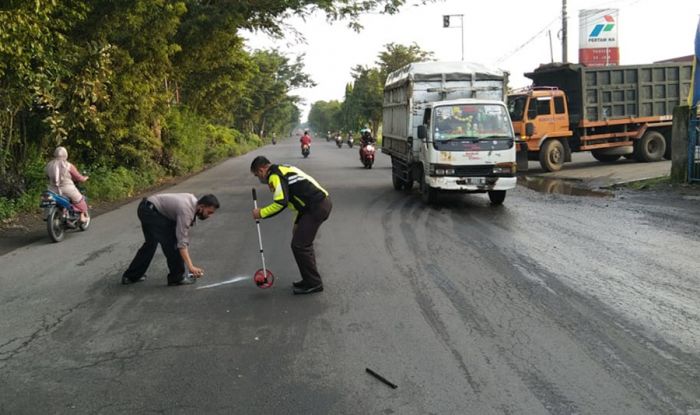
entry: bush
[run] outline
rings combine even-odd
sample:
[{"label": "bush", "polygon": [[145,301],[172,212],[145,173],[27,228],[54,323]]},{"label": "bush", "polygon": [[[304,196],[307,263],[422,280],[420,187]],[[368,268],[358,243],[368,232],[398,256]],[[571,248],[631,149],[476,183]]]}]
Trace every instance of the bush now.
[{"label": "bush", "polygon": [[[208,164],[215,163],[223,159],[241,155],[264,144],[256,134],[246,134],[225,126],[211,124],[204,118],[182,108],[173,108],[167,116],[162,133],[162,157],[149,158],[133,148],[123,144],[120,148],[121,156],[129,160],[140,160],[138,169],[111,165],[118,164],[121,160],[109,160],[104,164],[86,167],[78,165],[78,169],[91,178],[83,185],[90,201],[112,201],[130,197],[157,183],[161,179],[167,176],[177,176],[201,170]],[[21,212],[29,212],[38,210],[40,195],[46,187],[44,168],[46,161],[41,154],[33,154],[25,166],[21,180],[21,189],[11,195],[0,196],[0,222],[9,219]]]},{"label": "bush", "polygon": [[244,134],[232,128],[209,123],[206,119],[183,108],[173,108],[166,118],[165,127],[162,134],[165,155],[164,160],[164,166],[171,174],[178,175],[188,173],[202,169],[205,165],[217,162],[228,157],[238,156],[262,145],[262,140],[255,134]]},{"label": "bush", "polygon": [[152,185],[157,182],[158,178],[162,176],[157,170],[136,171],[121,167],[110,169],[103,167],[99,167],[89,171],[90,179],[84,186],[90,199],[111,201],[133,196],[142,190]]}]

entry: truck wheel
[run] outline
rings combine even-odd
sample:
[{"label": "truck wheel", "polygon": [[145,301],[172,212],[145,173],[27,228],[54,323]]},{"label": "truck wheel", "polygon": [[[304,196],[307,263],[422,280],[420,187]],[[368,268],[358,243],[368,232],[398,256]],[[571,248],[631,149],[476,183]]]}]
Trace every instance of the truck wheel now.
[{"label": "truck wheel", "polygon": [[408,177],[408,181],[406,182],[404,182],[404,188],[403,186],[404,191],[409,192],[411,191],[413,187],[414,181],[411,173],[409,169]]},{"label": "truck wheel", "polygon": [[398,191],[399,191],[404,189],[404,181],[394,174],[392,172],[392,180],[393,188]]},{"label": "truck wheel", "polygon": [[592,156],[597,160],[604,163],[609,163],[617,161],[621,156],[622,155],[618,155],[604,154],[599,151],[593,150],[592,152]]},{"label": "truck wheel", "polygon": [[656,131],[647,131],[641,139],[636,142],[634,151],[636,160],[643,162],[654,162],[662,159],[666,149],[666,143],[663,135]]},{"label": "truck wheel", "polygon": [[553,139],[548,139],[544,144],[540,150],[539,157],[541,167],[546,171],[553,172],[561,170],[564,162],[565,153],[563,144],[559,140]]},{"label": "truck wheel", "polygon": [[503,204],[504,201],[506,196],[506,191],[504,190],[495,190],[493,191],[489,191],[488,194],[490,201],[492,205],[499,205]]},{"label": "truck wheel", "polygon": [[425,179],[425,175],[423,174],[421,182],[421,198],[425,204],[432,204],[436,203],[437,199],[438,190],[428,186]]}]

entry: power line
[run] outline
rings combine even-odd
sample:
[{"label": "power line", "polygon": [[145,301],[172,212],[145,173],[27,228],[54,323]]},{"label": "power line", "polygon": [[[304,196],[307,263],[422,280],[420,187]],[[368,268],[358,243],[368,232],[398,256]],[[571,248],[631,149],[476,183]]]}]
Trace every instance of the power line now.
[{"label": "power line", "polygon": [[[547,30],[562,17],[559,15],[551,21],[545,26],[525,42],[510,52],[502,56],[494,62],[497,65],[510,58],[535,40]],[[631,6],[638,3],[643,0],[614,0],[612,1],[606,1],[590,7],[593,9],[598,8],[610,8],[614,5],[625,6]],[[592,17],[586,17],[585,20],[594,18]],[[571,18],[570,15],[567,20]]]},{"label": "power line", "polygon": [[503,56],[494,62],[498,64],[508,59],[521,50],[533,41],[544,32],[550,28],[558,19],[559,21],[559,15],[554,19],[545,26],[534,35],[521,45]]}]

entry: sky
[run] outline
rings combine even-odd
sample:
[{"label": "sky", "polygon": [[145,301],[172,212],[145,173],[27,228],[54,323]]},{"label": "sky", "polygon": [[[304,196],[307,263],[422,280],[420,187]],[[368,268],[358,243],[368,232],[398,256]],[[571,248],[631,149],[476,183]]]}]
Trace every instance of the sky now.
[{"label": "sky", "polygon": [[[345,21],[328,23],[323,13],[316,13],[303,20],[295,16],[284,22],[302,32],[306,40],[302,43],[291,33],[283,39],[274,39],[260,33],[243,32],[247,47],[251,49],[276,48],[291,58],[304,53],[305,70],[316,83],[315,87],[291,91],[303,98],[302,121],[306,119],[311,104],[316,101],[343,100],[345,85],[352,81],[351,68],[357,65],[376,66],[377,56],[390,43],[408,45],[415,43],[424,50],[432,51],[437,61],[458,61],[462,59],[461,28],[442,28],[442,15],[464,14],[463,43],[465,61],[476,62],[510,72],[510,87],[517,88],[529,85],[529,80],[522,74],[551,61],[549,33],[551,32],[552,46],[551,53],[555,62],[561,62],[562,50],[560,37],[562,0],[488,0],[445,0],[426,5],[414,6],[415,0],[409,0],[397,15],[366,14],[359,19],[364,28],[359,34],[348,28]],[[641,64],[693,54],[695,34],[700,16],[700,0],[567,0],[568,30],[568,62],[578,62],[579,33],[579,10],[615,8],[619,10],[617,25],[621,65]],[[459,26],[459,18],[451,18],[451,24]]]}]

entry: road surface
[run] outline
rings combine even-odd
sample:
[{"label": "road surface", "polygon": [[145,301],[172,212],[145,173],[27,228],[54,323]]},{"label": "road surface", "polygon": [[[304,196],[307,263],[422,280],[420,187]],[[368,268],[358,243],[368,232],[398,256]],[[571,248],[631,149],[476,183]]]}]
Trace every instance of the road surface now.
[{"label": "road surface", "polygon": [[[622,192],[612,196],[586,197],[540,193],[524,187],[511,191],[502,207],[491,207],[485,195],[450,195],[431,208],[422,204],[415,190],[409,195],[392,190],[388,157],[379,154],[375,169],[362,169],[355,149],[339,149],[323,140],[315,142],[310,158],[302,159],[293,139],[223,163],[174,187],[169,191],[217,194],[223,208],[193,229],[192,257],[207,273],[195,286],[166,287],[166,260],[159,251],[144,282],[122,287],[119,277],[142,242],[135,202],[95,218],[88,232],[69,234],[60,245],[41,240],[0,257],[0,413],[74,413],[413,414],[700,414],[700,242],[696,200],[655,199]],[[326,290],[316,295],[292,296],[290,283],[299,277],[289,246],[292,217],[288,212],[261,223],[266,259],[277,280],[273,288],[261,291],[248,281],[202,289],[197,288],[252,274],[260,265],[250,188],[255,186],[264,202],[271,195],[248,171],[251,159],[259,154],[298,166],[319,180],[331,192],[334,208],[315,243]],[[366,373],[368,367],[399,386],[393,390]]]}]

